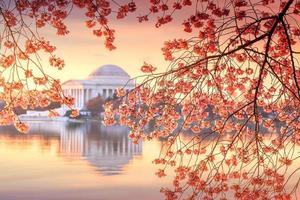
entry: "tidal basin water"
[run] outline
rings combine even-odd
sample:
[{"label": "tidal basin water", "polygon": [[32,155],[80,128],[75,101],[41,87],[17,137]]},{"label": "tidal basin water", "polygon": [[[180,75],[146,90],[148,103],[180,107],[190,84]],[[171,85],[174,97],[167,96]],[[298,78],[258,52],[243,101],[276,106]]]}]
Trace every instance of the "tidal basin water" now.
[{"label": "tidal basin water", "polygon": [[[128,139],[128,129],[119,126],[111,127],[101,126],[100,122],[78,123],[54,122],[32,122],[30,125],[30,132],[24,135],[19,133],[12,127],[0,127],[0,200],[128,200],[148,200],[165,199],[159,191],[161,187],[171,186],[173,176],[168,176],[165,178],[158,178],[155,173],[159,167],[151,163],[159,154],[162,145],[162,141],[141,142],[135,145]],[[292,177],[291,183],[287,184],[286,189],[291,189],[291,186],[295,186],[300,177],[299,170]],[[293,161],[292,169],[294,170],[300,166],[300,159]],[[300,197],[300,187],[295,193]],[[295,149],[296,154],[300,152],[300,147]]]},{"label": "tidal basin water", "polygon": [[101,126],[99,122],[78,124],[61,122],[35,122],[30,124],[31,129],[29,133],[25,135],[17,133],[15,129],[11,127],[0,127],[0,200],[104,200],[127,199],[133,200],[138,199],[148,200],[164,198],[159,191],[161,186],[167,186],[168,179],[160,179],[154,175],[157,169],[155,165],[152,164],[152,160],[157,157],[160,150],[161,142],[159,141],[146,143],[132,144],[128,137],[128,130],[121,127],[111,127],[109,128]]}]

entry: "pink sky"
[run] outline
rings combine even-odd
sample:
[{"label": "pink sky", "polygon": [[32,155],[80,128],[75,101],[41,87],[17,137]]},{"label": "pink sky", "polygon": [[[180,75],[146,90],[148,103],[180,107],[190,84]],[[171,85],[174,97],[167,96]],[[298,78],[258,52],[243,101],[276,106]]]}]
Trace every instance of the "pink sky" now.
[{"label": "pink sky", "polygon": [[[157,71],[162,71],[166,68],[168,63],[164,61],[161,49],[163,46],[164,41],[177,38],[182,38],[188,36],[183,30],[181,23],[183,22],[182,16],[177,15],[178,20],[159,28],[155,28],[155,20],[152,18],[150,22],[144,23],[139,23],[135,18],[140,12],[133,13],[132,16],[121,20],[114,19],[115,17],[111,18],[110,26],[116,30],[116,37],[115,44],[118,48],[113,51],[109,51],[104,47],[103,38],[97,38],[91,34],[92,31],[85,27],[85,17],[76,11],[74,11],[71,17],[66,22],[70,31],[70,34],[66,36],[56,36],[54,29],[45,28],[47,37],[58,49],[56,53],[59,56],[64,58],[66,65],[62,71],[58,71],[55,69],[50,71],[51,75],[64,81],[71,79],[81,79],[85,78],[96,68],[104,64],[115,64],[120,66],[133,77],[141,74],[140,68],[144,61],[152,64],[159,69]],[[183,10],[181,14],[188,16],[190,15],[186,13],[189,10]]]}]

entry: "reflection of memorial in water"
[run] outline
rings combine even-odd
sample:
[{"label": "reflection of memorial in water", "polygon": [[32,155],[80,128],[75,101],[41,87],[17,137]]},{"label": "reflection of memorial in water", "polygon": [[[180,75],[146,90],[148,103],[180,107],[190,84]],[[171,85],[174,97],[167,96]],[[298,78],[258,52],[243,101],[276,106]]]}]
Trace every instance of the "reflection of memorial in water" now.
[{"label": "reflection of memorial in water", "polygon": [[128,137],[128,131],[126,128],[118,126],[110,127],[104,127],[99,125],[99,123],[86,123],[88,124],[76,125],[67,125],[65,129],[62,129],[61,133],[60,150],[61,155],[75,157],[82,157],[104,174],[107,175],[112,175],[117,174],[121,172],[123,167],[129,163],[133,156],[142,154],[142,143],[134,144],[132,142]]}]

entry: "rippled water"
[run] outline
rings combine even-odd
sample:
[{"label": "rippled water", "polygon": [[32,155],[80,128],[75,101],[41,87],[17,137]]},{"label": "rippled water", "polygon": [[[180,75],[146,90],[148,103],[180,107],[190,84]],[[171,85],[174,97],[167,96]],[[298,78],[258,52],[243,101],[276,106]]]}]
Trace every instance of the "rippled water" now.
[{"label": "rippled water", "polygon": [[0,200],[80,200],[141,199],[145,200],[150,199],[161,199],[164,197],[159,193],[160,187],[167,184],[168,179],[159,179],[154,175],[156,168],[151,162],[158,155],[161,145],[159,141],[148,143],[140,143],[136,145],[132,144],[127,136],[128,132],[125,128],[119,127],[103,127],[99,123],[73,124],[61,122],[36,122],[29,125],[32,127],[28,135],[22,135],[18,133],[11,127],[1,127],[0,132]]}]

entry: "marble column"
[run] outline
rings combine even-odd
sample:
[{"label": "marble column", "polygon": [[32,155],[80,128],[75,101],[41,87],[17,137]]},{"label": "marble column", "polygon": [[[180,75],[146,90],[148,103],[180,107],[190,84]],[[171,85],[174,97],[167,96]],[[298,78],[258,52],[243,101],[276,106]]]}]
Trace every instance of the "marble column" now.
[{"label": "marble column", "polygon": [[71,98],[72,97],[74,97],[73,89],[70,89]]},{"label": "marble column", "polygon": [[[75,97],[74,89],[71,89],[71,95],[74,99]],[[74,105],[75,105],[75,104],[74,103]]]},{"label": "marble column", "polygon": [[71,89],[73,90],[73,96],[75,100],[74,106],[76,107],[76,90],[75,89]]},{"label": "marble column", "polygon": [[87,87],[86,92],[86,102],[88,102],[89,98],[89,89]]},{"label": "marble column", "polygon": [[79,89],[79,108],[83,107],[82,106],[82,89]]},{"label": "marble column", "polygon": [[[73,98],[75,98],[75,94],[74,89],[71,89],[71,94]],[[75,105],[75,104],[74,103],[74,105]]]},{"label": "marble column", "polygon": [[81,91],[81,99],[82,103],[81,108],[84,108],[84,103],[85,105],[84,98],[84,88],[82,88]]},{"label": "marble column", "polygon": [[91,98],[91,89],[88,89],[87,100],[88,102]]},{"label": "marble column", "polygon": [[82,107],[81,106],[81,89],[78,89],[78,108]]},{"label": "marble column", "polygon": [[79,102],[79,109],[81,106],[81,102],[82,104],[81,99],[81,89],[77,89],[79,90],[79,100],[78,98]]},{"label": "marble column", "polygon": [[92,97],[92,89],[88,89],[88,99],[89,101]]},{"label": "marble column", "polygon": [[83,89],[83,104],[85,105],[83,105],[85,108],[86,100],[86,89]]},{"label": "marble column", "polygon": [[75,89],[75,93],[76,103],[75,104],[77,109],[78,105],[78,95],[79,97],[78,93],[78,89]]}]

